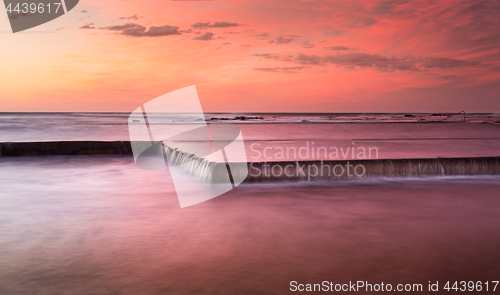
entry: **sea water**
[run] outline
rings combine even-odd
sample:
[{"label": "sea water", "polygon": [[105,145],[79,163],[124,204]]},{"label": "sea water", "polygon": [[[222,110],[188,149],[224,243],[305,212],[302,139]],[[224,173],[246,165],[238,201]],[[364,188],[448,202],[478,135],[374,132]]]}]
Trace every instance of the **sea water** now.
[{"label": "sea water", "polygon": [[[327,281],[343,284],[358,280],[376,283],[421,283],[426,288],[429,281],[491,281],[499,278],[500,216],[500,179],[496,176],[398,178],[363,179],[352,181],[289,181],[274,183],[243,184],[221,196],[194,206],[181,209],[168,171],[151,171],[138,169],[131,156],[51,156],[0,158],[0,294],[282,294],[290,291],[290,281],[306,284]],[[279,146],[300,147],[309,144],[344,147],[367,145],[379,147],[380,157],[389,158],[439,156],[498,156],[499,127],[495,115],[477,115],[466,122],[446,122],[446,116],[419,115],[414,117],[399,115],[271,115],[251,120],[220,120],[233,116],[219,114],[207,118],[212,124],[229,121],[240,125],[249,157],[253,155],[251,144],[260,143],[261,151],[275,151]],[[0,141],[109,140],[128,140],[127,114],[0,114]]]},{"label": "sea water", "polygon": [[[233,123],[240,127],[245,144],[248,161],[299,160],[320,160],[381,159],[452,157],[485,157],[498,156],[500,145],[500,116],[493,114],[472,114],[467,116],[467,121],[463,123],[460,116],[450,117],[439,114],[417,114],[410,117],[398,114],[233,114],[207,114],[206,119],[209,124]],[[0,142],[87,140],[85,141],[126,141],[130,140],[128,129],[129,113],[0,113]],[[180,123],[164,119],[159,115],[151,122],[162,128],[173,128]],[[258,119],[240,120],[241,116]],[[145,134],[144,140],[149,140],[149,136]],[[363,149],[367,151],[364,155],[360,153]]]},{"label": "sea water", "polygon": [[397,284],[439,282],[462,280],[484,281],[499,280],[500,217],[500,180],[497,176],[399,179],[395,178],[342,182],[290,182],[266,184],[244,184],[220,197],[181,210],[168,171],[148,171],[137,168],[130,157],[70,156],[43,157],[2,158],[0,164],[0,294],[282,294],[290,291],[290,282],[309,283],[362,281]]}]

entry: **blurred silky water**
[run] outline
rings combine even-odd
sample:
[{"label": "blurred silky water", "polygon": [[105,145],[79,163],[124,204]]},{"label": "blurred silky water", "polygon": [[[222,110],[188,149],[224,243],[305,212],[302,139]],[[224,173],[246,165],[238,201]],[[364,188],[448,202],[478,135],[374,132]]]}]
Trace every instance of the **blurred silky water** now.
[{"label": "blurred silky water", "polygon": [[498,249],[500,245],[499,178],[495,176],[413,178],[386,178],[331,182],[292,182],[243,184],[222,196],[181,210],[168,171],[148,171],[137,168],[131,157],[69,156],[48,157],[0,158],[0,294],[279,294],[290,292],[290,280],[305,283],[320,283],[324,280],[341,283],[360,280],[376,283],[423,283],[439,280],[497,280],[500,274]]}]

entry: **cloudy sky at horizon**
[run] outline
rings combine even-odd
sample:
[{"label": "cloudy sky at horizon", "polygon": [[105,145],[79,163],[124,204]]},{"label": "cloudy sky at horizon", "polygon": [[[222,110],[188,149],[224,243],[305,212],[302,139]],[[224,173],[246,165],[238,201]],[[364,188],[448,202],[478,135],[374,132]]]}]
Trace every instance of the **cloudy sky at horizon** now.
[{"label": "cloudy sky at horizon", "polygon": [[420,1],[400,0],[378,1],[246,1],[194,1],[82,0],[74,10],[56,20],[24,32],[11,34],[6,11],[0,12],[0,37],[2,41],[0,52],[0,107],[1,111],[131,111],[139,105],[168,92],[195,84],[206,112],[459,112],[500,112],[500,1]]}]

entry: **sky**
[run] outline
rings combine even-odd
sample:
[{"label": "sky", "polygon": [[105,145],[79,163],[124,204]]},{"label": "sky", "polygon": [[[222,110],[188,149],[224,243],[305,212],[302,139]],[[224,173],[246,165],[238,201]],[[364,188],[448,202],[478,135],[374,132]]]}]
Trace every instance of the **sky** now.
[{"label": "sky", "polygon": [[236,1],[96,0],[83,0],[72,10],[55,20],[28,30],[12,34],[6,10],[0,9],[0,112],[131,112],[143,103],[169,92],[196,84],[204,112],[447,112],[500,112],[500,1],[418,1],[402,0],[350,1],[240,0]]}]

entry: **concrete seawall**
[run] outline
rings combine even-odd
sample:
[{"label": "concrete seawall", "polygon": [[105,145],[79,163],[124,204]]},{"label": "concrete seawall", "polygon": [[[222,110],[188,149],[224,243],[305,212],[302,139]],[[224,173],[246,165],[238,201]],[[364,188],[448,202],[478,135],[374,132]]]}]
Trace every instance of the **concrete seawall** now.
[{"label": "concrete seawall", "polygon": [[128,141],[57,141],[55,142],[4,142],[0,143],[0,157],[33,156],[56,155],[132,155],[131,143]]},{"label": "concrete seawall", "polygon": [[[364,177],[407,177],[430,176],[475,175],[500,175],[500,157],[465,157],[463,158],[432,158],[410,159],[390,159],[335,161],[284,161],[237,163],[230,163],[232,176],[237,179],[245,178],[244,173],[249,170],[245,182],[256,182],[281,180],[344,179],[354,179]],[[59,155],[132,155],[131,143],[127,141],[60,141],[58,142],[6,142],[0,143],[0,157],[38,156]],[[165,153],[178,165],[183,166],[186,172],[204,181],[213,182],[224,178],[217,174],[226,172],[226,163],[214,163],[179,150],[164,146]],[[181,165],[185,162],[189,165]]]},{"label": "concrete seawall", "polygon": [[270,162],[248,163],[249,167],[249,174],[245,182],[255,182],[292,179],[312,180],[313,179],[355,179],[365,177],[407,177],[430,176],[475,175],[500,175],[500,157],[482,157],[478,158],[443,158],[421,159],[393,159],[338,161],[304,161]]},{"label": "concrete seawall", "polygon": [[[473,175],[500,175],[500,157],[465,157],[463,158],[431,158],[393,159],[322,161],[281,161],[238,163],[230,163],[232,177],[239,179],[246,177],[243,173],[249,172],[244,182],[254,182],[288,180],[337,179],[353,179],[365,177],[407,177],[430,176]],[[225,179],[218,173],[226,173],[225,163],[213,163],[189,153],[164,145],[165,154],[186,172],[200,179],[210,182],[214,182],[218,179]]]}]

